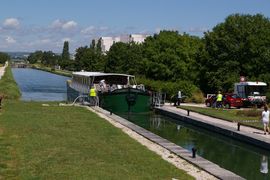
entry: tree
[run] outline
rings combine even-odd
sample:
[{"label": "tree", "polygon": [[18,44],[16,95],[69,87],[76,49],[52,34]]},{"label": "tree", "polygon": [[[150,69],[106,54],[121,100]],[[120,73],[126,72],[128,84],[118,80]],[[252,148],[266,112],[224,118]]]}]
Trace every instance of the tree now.
[{"label": "tree", "polygon": [[57,61],[59,57],[51,51],[44,51],[43,54],[42,58],[41,63],[48,66],[53,66],[57,64],[58,63]]},{"label": "tree", "polygon": [[89,47],[91,47],[89,48],[94,50],[96,47],[95,39],[93,39]]},{"label": "tree", "polygon": [[67,41],[65,41],[63,46],[62,57],[62,62],[64,62],[70,60],[69,47],[69,42]]},{"label": "tree", "polygon": [[96,46],[96,50],[98,53],[102,53],[101,40],[101,38],[99,38]]},{"label": "tree", "polygon": [[10,57],[7,53],[1,52],[0,53],[0,64],[4,64],[6,61],[10,61]]},{"label": "tree", "polygon": [[158,34],[156,34],[152,37],[147,37],[143,46],[143,68],[141,74],[145,74],[146,77],[156,80],[171,81],[181,81],[185,80],[193,82],[197,80],[197,70],[195,69],[196,55],[199,49],[202,45],[202,42],[200,38],[187,35],[188,34],[179,35],[177,31],[162,31]]},{"label": "tree", "polygon": [[200,86],[203,91],[208,93],[210,92],[214,92],[220,89],[224,91],[232,90],[233,86],[233,83],[237,81],[241,75],[246,76],[250,79],[257,79],[261,78],[262,74],[268,73],[270,66],[270,24],[269,19],[260,14],[254,15],[246,15],[234,14],[227,17],[225,21],[215,26],[211,32],[206,32],[204,37],[205,49],[202,49],[198,56],[198,65],[200,73]]},{"label": "tree", "polygon": [[37,62],[41,63],[42,59],[43,53],[42,51],[35,51],[35,52],[30,54],[27,59],[27,60],[30,64],[39,63]]}]

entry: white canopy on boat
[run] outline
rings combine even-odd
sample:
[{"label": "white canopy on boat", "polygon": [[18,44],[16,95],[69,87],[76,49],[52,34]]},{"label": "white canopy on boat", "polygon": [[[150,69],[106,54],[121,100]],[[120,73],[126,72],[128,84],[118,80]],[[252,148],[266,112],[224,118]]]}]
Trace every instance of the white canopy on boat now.
[{"label": "white canopy on boat", "polygon": [[83,79],[87,78],[90,83],[91,84],[96,84],[100,82],[102,80],[106,81],[106,83],[113,84],[128,85],[132,84],[136,84],[135,76],[126,74],[111,73],[93,72],[80,71],[80,72],[72,72],[73,78],[79,77],[77,78]]},{"label": "white canopy on boat", "polygon": [[134,77],[136,76],[125,74],[113,73],[109,73],[95,72],[79,71],[80,72],[75,72],[71,73],[74,75],[81,76],[91,77],[104,76],[123,76],[130,77]]}]

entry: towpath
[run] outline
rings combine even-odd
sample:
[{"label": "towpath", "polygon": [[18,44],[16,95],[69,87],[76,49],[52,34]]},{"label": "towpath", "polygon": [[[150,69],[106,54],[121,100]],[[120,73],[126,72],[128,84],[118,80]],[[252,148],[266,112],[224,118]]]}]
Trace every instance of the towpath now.
[{"label": "towpath", "polygon": [[5,72],[5,68],[8,66],[8,62],[7,61],[3,67],[0,67],[0,79],[1,79]]},{"label": "towpath", "polygon": [[190,111],[188,116],[187,110],[184,110],[167,104],[160,108],[157,108],[167,112],[168,112],[177,117],[177,116],[181,119],[185,121],[188,121],[193,124],[201,126],[210,130],[218,132],[218,133],[230,136],[242,141],[265,148],[270,150],[270,135],[264,135],[264,134],[263,130],[261,130],[254,128],[242,125],[240,125],[240,129],[238,131],[238,124],[235,122],[231,122],[216,118],[211,117],[194,112]]}]

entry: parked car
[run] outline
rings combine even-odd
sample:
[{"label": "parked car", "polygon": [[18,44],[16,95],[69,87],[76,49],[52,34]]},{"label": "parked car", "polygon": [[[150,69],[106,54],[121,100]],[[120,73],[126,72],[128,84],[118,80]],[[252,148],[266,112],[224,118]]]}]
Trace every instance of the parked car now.
[{"label": "parked car", "polygon": [[[223,101],[222,103],[224,107],[230,109],[228,108],[234,107],[238,108],[243,107],[243,102],[241,98],[235,94],[224,94],[223,97]],[[216,95],[211,95],[213,96],[209,96],[205,101],[206,106],[209,107],[216,107]]]},{"label": "parked car", "polygon": [[208,98],[205,100],[205,105],[208,107],[216,107],[216,95],[211,95],[206,97]]},{"label": "parked car", "polygon": [[242,98],[235,94],[225,94],[223,102],[223,106],[224,104],[225,108],[229,108],[228,109],[232,107],[240,108],[243,107],[243,103]]}]

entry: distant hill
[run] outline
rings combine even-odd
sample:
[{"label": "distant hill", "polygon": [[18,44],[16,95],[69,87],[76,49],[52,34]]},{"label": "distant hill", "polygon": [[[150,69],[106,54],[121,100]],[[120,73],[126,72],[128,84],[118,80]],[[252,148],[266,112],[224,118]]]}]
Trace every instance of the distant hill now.
[{"label": "distant hill", "polygon": [[4,52],[7,53],[11,58],[12,59],[26,59],[29,55],[31,52]]}]

